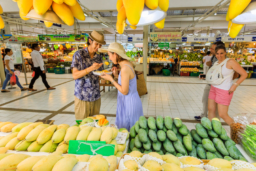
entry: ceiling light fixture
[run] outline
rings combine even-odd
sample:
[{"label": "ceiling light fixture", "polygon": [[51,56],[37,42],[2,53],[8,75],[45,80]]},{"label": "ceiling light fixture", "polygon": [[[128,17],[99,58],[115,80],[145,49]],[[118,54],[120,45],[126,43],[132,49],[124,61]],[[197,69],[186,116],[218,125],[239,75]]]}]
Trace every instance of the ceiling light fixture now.
[{"label": "ceiling light fixture", "polygon": [[103,26],[108,27],[106,24],[102,23],[101,23]]},{"label": "ceiling light fixture", "polygon": [[37,20],[45,21],[53,23],[62,24],[64,24],[62,20],[52,11],[47,11],[44,15],[40,15],[36,13],[34,9],[33,9],[24,17]]},{"label": "ceiling light fixture", "polygon": [[217,13],[214,13],[214,15],[217,15]]},{"label": "ceiling light fixture", "polygon": [[239,15],[231,21],[234,23],[237,24],[251,24],[256,23],[256,3],[255,1],[251,3],[250,3],[246,9],[245,9],[243,13]]},{"label": "ceiling light fixture", "polygon": [[[141,14],[141,17],[138,24],[135,26],[140,26],[151,25],[156,23],[162,20],[166,17],[167,14],[158,7],[154,10],[149,9],[147,6],[145,6]],[[128,20],[127,18],[126,23],[129,25],[131,25]]]},{"label": "ceiling light fixture", "polygon": [[88,15],[85,13],[84,14],[87,18]]}]

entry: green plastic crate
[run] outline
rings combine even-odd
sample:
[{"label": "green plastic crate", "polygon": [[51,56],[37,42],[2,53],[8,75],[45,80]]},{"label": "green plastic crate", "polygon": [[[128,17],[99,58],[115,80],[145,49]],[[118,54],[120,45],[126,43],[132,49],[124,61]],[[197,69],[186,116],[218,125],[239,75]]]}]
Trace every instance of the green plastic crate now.
[{"label": "green plastic crate", "polygon": [[168,69],[162,69],[163,75],[166,76],[170,76],[171,75],[171,71]]},{"label": "green plastic crate", "polygon": [[65,74],[65,68],[54,68],[54,73],[57,74]]},{"label": "green plastic crate", "polygon": [[49,68],[47,69],[48,73],[54,73],[54,68]]},{"label": "green plastic crate", "polygon": [[192,72],[191,71],[190,76],[195,77],[199,77],[200,73],[198,72]]}]

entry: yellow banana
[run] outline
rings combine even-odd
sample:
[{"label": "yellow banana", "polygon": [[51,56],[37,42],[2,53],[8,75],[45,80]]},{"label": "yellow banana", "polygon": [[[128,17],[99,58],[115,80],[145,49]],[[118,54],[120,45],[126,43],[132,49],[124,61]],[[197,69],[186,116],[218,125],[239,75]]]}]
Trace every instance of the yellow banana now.
[{"label": "yellow banana", "polygon": [[164,19],[160,21],[156,23],[155,22],[155,26],[160,29],[163,29],[164,28],[165,20],[166,19]]},{"label": "yellow banana", "polygon": [[116,6],[118,13],[121,8],[122,6],[123,8],[123,0],[117,0],[117,2]]},{"label": "yellow banana", "polygon": [[37,14],[42,15],[46,13],[47,11],[48,10],[49,10],[53,2],[53,0],[43,0],[45,1],[39,0],[33,0],[33,4],[34,10],[35,10]]},{"label": "yellow banana", "polygon": [[45,26],[48,28],[52,26],[53,24],[53,23],[45,21],[44,22]]},{"label": "yellow banana", "polygon": [[59,126],[58,124],[57,130],[62,129],[63,129],[67,130],[70,126],[67,124],[60,124]]},{"label": "yellow banana", "polygon": [[68,6],[64,3],[62,4],[58,4],[54,2],[53,3],[52,7],[54,12],[69,26],[72,26],[74,23],[74,18],[72,12]]},{"label": "yellow banana", "polygon": [[14,150],[16,145],[20,142],[17,138],[18,137],[15,137],[9,141],[6,145],[5,147],[6,147],[10,150]]},{"label": "yellow banana", "polygon": [[228,30],[229,36],[232,38],[236,38],[239,33],[243,27],[245,25],[243,24],[238,24],[232,23],[232,21],[229,22]]},{"label": "yellow banana", "polygon": [[11,132],[13,127],[14,127],[19,124],[11,123],[10,123],[8,124],[7,124],[2,127],[1,128],[1,132]]},{"label": "yellow banana", "polygon": [[67,130],[66,134],[64,138],[64,142],[68,144],[70,140],[76,140],[77,136],[80,131],[80,128],[77,126],[71,126],[73,127],[69,127]]},{"label": "yellow banana", "polygon": [[140,19],[142,11],[143,11],[144,7],[144,0],[123,0],[124,5],[126,13],[127,18],[130,24],[134,26],[136,26],[138,23]]},{"label": "yellow banana", "polygon": [[59,144],[53,143],[51,140],[49,141],[45,144],[43,146],[40,150],[40,152],[54,152],[56,149],[58,145]]},{"label": "yellow banana", "polygon": [[158,5],[162,10],[166,12],[169,8],[169,0],[158,0]]},{"label": "yellow banana", "polygon": [[153,10],[157,8],[158,6],[158,0],[145,0],[145,3],[147,7]]},{"label": "yellow banana", "polygon": [[74,17],[78,19],[79,20],[84,21],[86,18],[82,9],[79,3],[77,3],[73,6],[70,6],[70,9]]},{"label": "yellow banana", "polygon": [[5,147],[8,142],[14,138],[17,137],[18,132],[14,132],[16,133],[12,133],[6,136],[0,140],[0,147]]},{"label": "yellow banana", "polygon": [[15,171],[31,171],[34,165],[40,160],[46,156],[33,156],[28,158],[27,158],[21,162],[17,165],[17,170]]},{"label": "yellow banana", "polygon": [[232,20],[233,19],[244,11],[251,1],[252,0],[231,0],[230,3],[228,11],[229,11],[229,18]]},{"label": "yellow banana", "polygon": [[44,144],[49,141],[52,137],[53,136],[55,129],[56,131],[57,125],[51,125],[51,126],[43,130],[39,135],[37,139],[38,144]]},{"label": "yellow banana", "polygon": [[1,4],[0,7],[0,14],[3,14],[3,10]]},{"label": "yellow banana", "polygon": [[24,154],[13,154],[5,157],[1,160],[0,161],[0,170],[3,171],[16,171],[17,165],[24,160],[29,157],[31,156]]},{"label": "yellow banana", "polygon": [[65,1],[63,0],[53,0],[54,2],[58,4],[61,4]]},{"label": "yellow banana", "polygon": [[55,143],[59,143],[63,141],[66,133],[66,130],[64,129],[60,129],[58,130],[54,133],[54,134],[52,138],[52,142]]},{"label": "yellow banana", "polygon": [[41,132],[48,127],[49,127],[49,124],[43,124],[38,126],[30,132],[26,137],[26,140],[29,141],[36,141],[36,140]]},{"label": "yellow banana", "polygon": [[23,122],[25,123],[21,123],[12,128],[12,132],[20,132],[20,130],[29,125],[33,123],[31,122]]},{"label": "yellow banana", "polygon": [[68,6],[72,6],[76,5],[77,1],[75,0],[64,0],[64,4],[65,2]]},{"label": "yellow banana", "polygon": [[33,6],[33,0],[20,0],[17,2],[20,10],[20,13],[23,15],[21,16],[26,16],[29,12]]},{"label": "yellow banana", "polygon": [[52,171],[72,171],[73,167],[75,166],[78,161],[79,160],[75,157],[65,157],[63,158],[56,163],[53,168]]},{"label": "yellow banana", "polygon": [[43,144],[39,144],[35,141],[31,144],[30,145],[27,149],[28,152],[39,152],[40,150],[43,146]]}]

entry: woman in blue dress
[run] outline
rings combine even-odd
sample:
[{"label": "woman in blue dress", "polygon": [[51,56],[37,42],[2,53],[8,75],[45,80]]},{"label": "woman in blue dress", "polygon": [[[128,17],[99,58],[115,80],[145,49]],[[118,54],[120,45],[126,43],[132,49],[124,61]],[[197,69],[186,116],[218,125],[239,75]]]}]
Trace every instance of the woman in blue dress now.
[{"label": "woman in blue dress", "polygon": [[[120,128],[125,128],[128,130],[138,121],[140,116],[143,116],[143,112],[142,103],[140,99],[139,95],[137,91],[137,82],[135,72],[131,63],[128,61],[130,58],[126,56],[125,50],[124,49],[122,45],[118,43],[111,43],[109,47],[106,49],[102,49],[104,48],[99,49],[100,52],[108,52],[109,58],[114,64],[119,64],[121,68],[120,75],[119,73],[118,79],[118,83],[116,82],[115,81],[111,75],[105,74],[101,75],[102,78],[109,81],[118,89],[117,106],[116,118],[116,122],[115,122],[119,129]],[[117,69],[113,70],[114,75],[117,75]]]}]

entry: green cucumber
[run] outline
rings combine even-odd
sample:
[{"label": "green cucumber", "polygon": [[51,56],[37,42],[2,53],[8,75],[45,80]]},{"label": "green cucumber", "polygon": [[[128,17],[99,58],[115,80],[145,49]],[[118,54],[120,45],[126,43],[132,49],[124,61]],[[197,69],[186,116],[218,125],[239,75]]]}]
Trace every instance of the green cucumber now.
[{"label": "green cucumber", "polygon": [[179,133],[184,136],[188,135],[188,130],[186,126],[186,125],[183,124],[179,129]]},{"label": "green cucumber", "polygon": [[170,116],[166,116],[164,119],[164,122],[165,126],[168,130],[172,130],[173,121],[171,117]]},{"label": "green cucumber", "polygon": [[203,138],[208,138],[208,135],[206,130],[202,125],[198,123],[197,125],[196,123],[196,131],[199,136]]},{"label": "green cucumber", "polygon": [[149,117],[148,120],[148,127],[151,129],[155,130],[156,128],[156,122],[154,118],[153,117]]},{"label": "green cucumber", "polygon": [[166,151],[171,153],[175,152],[175,150],[172,143],[169,139],[167,139],[163,142],[163,146]]},{"label": "green cucumber", "polygon": [[175,118],[174,121],[175,126],[178,128],[179,128],[183,125],[182,121],[178,118]]},{"label": "green cucumber", "polygon": [[202,142],[202,144],[205,150],[206,150],[213,153],[217,151],[216,150],[214,146],[214,145],[211,140],[207,139],[203,139]]},{"label": "green cucumber", "polygon": [[158,140],[162,142],[166,140],[166,133],[162,130],[158,130],[157,134]]},{"label": "green cucumber", "polygon": [[212,126],[214,131],[219,135],[221,135],[222,131],[222,126],[220,120],[217,118],[213,118],[212,121]]},{"label": "green cucumber", "polygon": [[152,142],[157,142],[158,141],[156,132],[155,131],[150,129],[149,132],[149,137]]},{"label": "green cucumber", "polygon": [[135,138],[134,144],[136,148],[141,148],[142,146],[142,144],[139,139],[139,138],[138,134]]},{"label": "green cucumber", "polygon": [[191,134],[193,138],[193,140],[199,144],[202,144],[202,139],[201,138],[197,133],[195,129],[192,129],[191,132]]},{"label": "green cucumber", "polygon": [[163,118],[162,116],[157,116],[156,121],[156,125],[159,130],[162,130],[164,125],[163,121],[164,123]]},{"label": "green cucumber", "polygon": [[184,136],[183,139],[183,143],[184,145],[187,150],[187,151],[191,152],[192,150],[192,140],[190,136],[191,135],[186,135],[188,136]]},{"label": "green cucumber", "polygon": [[148,138],[146,130],[142,129],[139,129],[138,137],[139,137],[140,142],[145,143],[148,141]]},{"label": "green cucumber", "polygon": [[139,120],[139,124],[140,128],[146,129],[147,127],[147,120],[144,116],[140,116]]},{"label": "green cucumber", "polygon": [[155,152],[158,153],[160,155],[164,155],[163,151],[161,150]]},{"label": "green cucumber", "polygon": [[168,130],[166,133],[167,136],[169,140],[173,141],[177,141],[178,139],[176,135],[172,130]]},{"label": "green cucumber", "polygon": [[204,117],[201,119],[201,122],[202,126],[208,130],[212,130],[212,126],[211,122],[208,118]]}]

